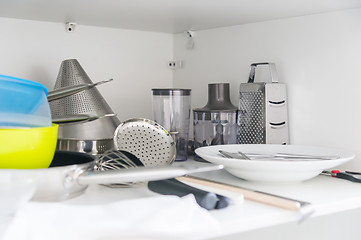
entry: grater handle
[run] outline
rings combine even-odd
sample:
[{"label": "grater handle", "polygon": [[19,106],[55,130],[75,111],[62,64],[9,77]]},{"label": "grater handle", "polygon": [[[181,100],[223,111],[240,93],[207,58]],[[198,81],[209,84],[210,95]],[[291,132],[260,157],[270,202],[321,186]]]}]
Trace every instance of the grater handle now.
[{"label": "grater handle", "polygon": [[256,67],[259,65],[268,65],[269,67],[271,79],[272,83],[278,83],[278,77],[275,65],[274,63],[262,62],[264,63],[253,63],[249,66],[251,66],[250,71],[249,80],[248,78],[248,83],[252,83],[254,82]]}]

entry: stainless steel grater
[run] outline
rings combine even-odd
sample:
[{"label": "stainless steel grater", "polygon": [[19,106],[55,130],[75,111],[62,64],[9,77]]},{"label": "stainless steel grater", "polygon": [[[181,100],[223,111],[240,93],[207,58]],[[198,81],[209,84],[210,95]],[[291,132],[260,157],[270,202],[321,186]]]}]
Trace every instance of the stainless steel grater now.
[{"label": "stainless steel grater", "polygon": [[[239,105],[238,122],[239,126],[238,143],[243,144],[289,144],[289,139],[287,102],[286,85],[278,82],[278,78],[276,68],[274,63],[253,63],[251,65],[248,83],[241,83],[240,86]],[[254,82],[256,69],[258,65],[268,65],[270,70],[271,82]]]}]

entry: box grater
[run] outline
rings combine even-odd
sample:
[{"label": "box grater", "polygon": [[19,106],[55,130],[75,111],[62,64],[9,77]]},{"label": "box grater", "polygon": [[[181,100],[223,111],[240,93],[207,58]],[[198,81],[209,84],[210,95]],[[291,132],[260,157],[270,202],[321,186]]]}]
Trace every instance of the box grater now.
[{"label": "box grater", "polygon": [[[278,78],[276,68],[274,63],[253,63],[250,67],[250,73],[248,83],[241,83],[240,86],[238,122],[239,126],[238,143],[243,144],[288,144],[289,140],[288,119],[286,85],[278,82]],[[268,65],[270,72],[271,82],[254,82],[256,68],[260,65]]]}]

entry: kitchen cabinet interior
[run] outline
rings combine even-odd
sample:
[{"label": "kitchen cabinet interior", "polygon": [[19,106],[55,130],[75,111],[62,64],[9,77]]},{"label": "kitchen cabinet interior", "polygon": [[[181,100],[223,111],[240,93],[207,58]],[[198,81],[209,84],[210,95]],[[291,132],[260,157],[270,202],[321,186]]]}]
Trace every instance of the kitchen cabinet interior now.
[{"label": "kitchen cabinet interior", "polygon": [[[297,1],[277,0],[272,1],[232,0],[217,1],[201,0],[170,1],[166,0],[110,0],[106,1],[84,0],[73,1],[19,0],[0,0],[0,27],[2,34],[0,41],[0,73],[21,77],[43,83],[49,89],[53,88],[61,61],[71,58],[77,58],[94,82],[114,77],[111,87],[100,86],[99,90],[122,121],[132,117],[151,117],[151,87],[177,87],[192,88],[192,107],[202,107],[206,102],[207,83],[230,82],[232,102],[237,105],[239,83],[245,82],[251,62],[272,61],[277,64],[281,82],[287,82],[290,106],[291,142],[296,144],[330,146],[348,149],[356,153],[357,158],[347,167],[361,171],[359,139],[361,132],[359,125],[361,114],[359,110],[360,97],[361,27],[361,2],[357,0],[318,0]],[[272,239],[276,239],[279,232],[296,229],[304,233],[300,238],[308,233],[315,239],[323,237],[320,226],[331,226],[323,221],[333,219],[336,226],[342,228],[337,234],[351,237],[360,232],[356,225],[359,221],[360,204],[359,185],[321,176],[309,182],[296,186],[263,186],[259,189],[314,202],[318,211],[310,221],[299,227],[295,222],[295,216],[282,210],[249,202],[237,207],[238,215],[234,215],[233,208],[212,213],[217,219],[224,220],[224,234],[236,234],[240,231],[250,237],[261,229],[266,235],[268,226],[274,235]],[[183,32],[187,30],[195,30],[194,50],[186,49],[186,39]],[[96,190],[93,196],[101,196],[100,192],[106,192],[110,199],[117,199],[121,194],[95,185]],[[166,67],[169,60],[183,60],[183,69],[170,70]],[[75,30],[72,34],[65,31],[65,22],[76,22]],[[339,221],[331,214],[344,214]],[[74,199],[75,204],[83,204],[82,199]]]},{"label": "kitchen cabinet interior", "polygon": [[[76,1],[15,0],[1,0],[0,5],[0,26],[2,33],[0,48],[0,73],[36,81],[45,85],[49,90],[53,88],[60,64],[65,59],[76,58],[94,82],[114,77],[112,84],[98,88],[121,121],[136,117],[152,118],[150,99],[152,88],[172,87],[192,89],[192,109],[202,107],[207,100],[206,91],[208,83],[226,82],[230,83],[232,103],[237,107],[239,84],[246,81],[251,62],[271,61],[276,63],[280,81],[287,84],[289,100],[290,144],[315,145],[346,148],[361,156],[358,140],[361,130],[357,129],[361,115],[358,111],[358,91],[360,71],[359,64],[361,56],[359,44],[361,40],[360,16],[361,2],[357,0],[288,1],[284,0],[240,1],[236,0],[216,1],[201,0],[197,1],[138,0],[134,1],[110,0],[105,2],[80,0]],[[194,30],[194,49],[187,49],[187,39],[183,31]],[[170,60],[182,61],[182,68],[173,70],[167,68]],[[65,31],[65,22],[77,23],[72,34]],[[361,171],[361,165],[357,160],[348,166]],[[346,105],[343,101],[333,101],[335,98],[348,100]],[[347,80],[347,84],[339,84]]]}]

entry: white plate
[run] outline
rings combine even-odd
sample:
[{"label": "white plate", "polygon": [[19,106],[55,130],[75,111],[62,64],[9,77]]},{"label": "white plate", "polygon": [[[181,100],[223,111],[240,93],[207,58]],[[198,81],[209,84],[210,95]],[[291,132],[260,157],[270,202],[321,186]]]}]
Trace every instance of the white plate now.
[{"label": "white plate", "polygon": [[[343,164],[353,159],[355,156],[354,154],[344,150],[329,148],[304,146],[290,145],[255,144],[236,144],[232,145],[216,145],[198,148],[194,151],[198,156],[212,163],[224,165],[225,169],[234,176],[251,181],[275,183],[287,183],[303,181],[315,177],[323,171]],[[333,158],[326,160],[309,159],[297,160],[280,160],[270,159],[244,160],[225,158],[218,151],[222,150],[234,153],[240,151],[244,153],[259,153],[266,154],[285,153],[321,156],[334,156]]]}]

